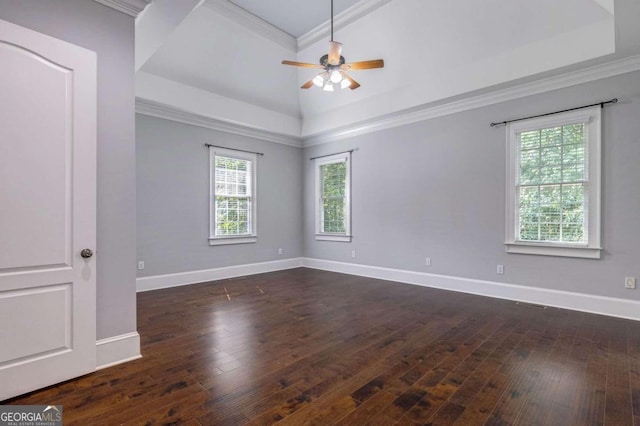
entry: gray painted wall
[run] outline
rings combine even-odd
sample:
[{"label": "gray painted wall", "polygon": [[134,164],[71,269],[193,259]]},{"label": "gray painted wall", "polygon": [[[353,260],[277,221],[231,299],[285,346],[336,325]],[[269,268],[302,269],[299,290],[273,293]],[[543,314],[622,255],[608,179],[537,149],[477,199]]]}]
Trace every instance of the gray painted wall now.
[{"label": "gray painted wall", "polygon": [[98,67],[97,134],[97,209],[97,338],[101,339],[126,333],[136,331],[135,260],[136,241],[135,216],[135,207],[134,74],[134,18],[95,2],[87,0],[63,0],[29,1],[0,0],[0,18],[97,52]]},{"label": "gray painted wall", "polygon": [[[312,163],[304,160],[304,255],[308,257],[547,288],[590,294],[640,300],[640,290],[625,290],[624,276],[640,276],[640,71],[620,76],[473,110],[305,149],[304,158],[360,147],[353,155],[352,179],[353,201],[352,243],[314,241],[314,177]],[[613,98],[621,98],[619,104],[604,108],[603,119],[603,256],[601,260],[591,260],[515,254],[507,254],[504,249],[505,191],[505,128],[489,128],[490,122],[553,111]],[[505,275],[496,275],[496,264],[504,264]],[[425,257],[431,257],[432,267],[425,267]],[[356,250],[357,258],[351,259],[351,250]]]},{"label": "gray painted wall", "polygon": [[[138,259],[145,261],[145,269],[137,272],[140,277],[209,269],[298,257],[302,256],[302,149],[138,114],[136,118],[137,182],[138,207],[137,211]],[[217,246],[209,246],[209,153],[204,143],[265,153],[257,162],[257,221],[258,243]],[[284,254],[278,256],[278,248],[283,248]]]}]

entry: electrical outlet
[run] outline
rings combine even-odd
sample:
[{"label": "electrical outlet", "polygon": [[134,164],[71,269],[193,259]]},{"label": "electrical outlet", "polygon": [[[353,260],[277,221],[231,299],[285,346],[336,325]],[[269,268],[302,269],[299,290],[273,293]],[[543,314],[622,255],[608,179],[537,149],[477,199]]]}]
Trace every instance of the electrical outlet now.
[{"label": "electrical outlet", "polygon": [[504,274],[504,265],[499,264],[498,266],[497,264],[497,274]]},{"label": "electrical outlet", "polygon": [[351,251],[351,256],[352,258],[356,258],[356,251],[354,250]]},{"label": "electrical outlet", "polygon": [[144,261],[138,261],[138,270],[144,270],[145,268]]},{"label": "electrical outlet", "polygon": [[630,289],[635,289],[636,287],[636,279],[633,277],[626,277],[625,280],[625,288]]},{"label": "electrical outlet", "polygon": [[431,258],[427,257],[426,259],[425,257],[425,266],[431,266]]},{"label": "electrical outlet", "polygon": [[283,249],[281,248],[278,249],[278,254],[281,255],[283,254]]}]

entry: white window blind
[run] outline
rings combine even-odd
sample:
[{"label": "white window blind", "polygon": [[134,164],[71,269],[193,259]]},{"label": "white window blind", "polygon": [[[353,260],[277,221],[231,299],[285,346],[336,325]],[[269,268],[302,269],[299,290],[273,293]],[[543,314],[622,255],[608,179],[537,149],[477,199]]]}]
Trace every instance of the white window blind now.
[{"label": "white window blind", "polygon": [[580,257],[600,257],[600,108],[596,107],[587,110],[577,111],[523,121],[508,126],[508,139],[507,236],[507,252]]},{"label": "white window blind", "polygon": [[518,239],[524,241],[538,241],[580,243],[584,244],[588,241],[587,204],[586,190],[588,186],[586,171],[587,152],[586,147],[586,123],[577,123],[517,133],[520,151],[519,161],[519,183],[517,187],[519,202],[519,220]]},{"label": "white window blind", "polygon": [[255,242],[256,231],[255,222],[255,155],[216,150],[212,152],[212,185],[211,228],[210,243],[214,245],[247,242]]},{"label": "white window blind", "polygon": [[322,191],[321,228],[321,233],[345,233],[346,182],[346,173],[347,169],[346,162],[342,161],[333,163],[321,165],[320,168]]},{"label": "white window blind", "polygon": [[237,235],[249,235],[251,231],[251,166],[250,161],[220,156],[216,156],[215,163],[215,190],[216,236]]},{"label": "white window blind", "polygon": [[316,176],[316,240],[351,241],[350,228],[350,152],[315,159]]}]

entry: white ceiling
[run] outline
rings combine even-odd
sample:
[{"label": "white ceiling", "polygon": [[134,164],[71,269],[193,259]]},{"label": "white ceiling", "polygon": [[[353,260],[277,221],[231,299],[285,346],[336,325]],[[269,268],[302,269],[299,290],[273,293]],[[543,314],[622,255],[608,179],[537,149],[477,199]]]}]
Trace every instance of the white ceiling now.
[{"label": "white ceiling", "polygon": [[[315,0],[311,1],[291,0],[231,0],[231,2],[279,28],[291,35],[295,37],[299,37],[322,24],[329,19],[331,10],[330,0]],[[361,0],[334,0],[334,14],[339,14],[360,1]]]},{"label": "white ceiling", "polygon": [[327,51],[329,1],[271,0],[182,0],[155,0],[136,21],[137,97],[214,119],[296,137],[312,136],[425,105],[527,81],[572,69],[639,54],[640,6],[637,0],[602,0],[469,0],[464,2],[433,0],[335,0],[336,16],[335,39],[345,44],[343,54],[348,62],[384,58],[386,68],[353,72],[352,76],[362,84],[362,88],[327,93],[317,89],[301,90],[299,86],[313,77],[318,71],[280,65],[283,59],[316,63]]},{"label": "white ceiling", "polygon": [[222,17],[210,8],[200,7],[197,12],[189,15],[157,52],[145,65],[141,70],[153,74],[210,92],[292,115],[300,116],[297,91],[290,89],[296,86],[297,82],[295,70],[281,66],[280,61],[285,58],[296,59],[294,53],[233,21]]}]

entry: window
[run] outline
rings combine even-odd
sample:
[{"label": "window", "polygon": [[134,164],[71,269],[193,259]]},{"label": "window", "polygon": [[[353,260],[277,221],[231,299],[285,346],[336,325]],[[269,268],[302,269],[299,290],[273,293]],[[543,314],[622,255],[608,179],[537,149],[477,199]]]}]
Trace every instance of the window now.
[{"label": "window", "polygon": [[315,159],[316,191],[316,240],[351,242],[350,205],[350,152]]},{"label": "window", "polygon": [[507,219],[506,240],[507,252],[560,256],[592,258],[600,258],[600,149],[601,127],[600,108],[597,107],[513,123],[508,126]]},{"label": "window", "polygon": [[210,235],[209,239],[210,245],[248,243],[257,242],[256,223],[256,155],[254,154],[210,148]]}]

